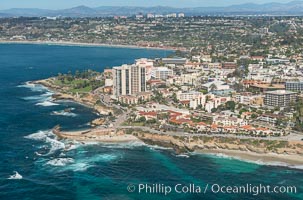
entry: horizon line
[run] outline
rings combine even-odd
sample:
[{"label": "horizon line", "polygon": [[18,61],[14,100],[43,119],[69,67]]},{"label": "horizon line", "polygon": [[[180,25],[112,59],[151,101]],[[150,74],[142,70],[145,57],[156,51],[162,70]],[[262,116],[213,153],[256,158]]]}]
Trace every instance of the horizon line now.
[{"label": "horizon line", "polygon": [[263,5],[275,3],[284,5],[287,4],[294,2],[302,2],[303,4],[303,0],[291,0],[291,1],[283,3],[278,2],[274,1],[266,3],[257,3],[251,2],[235,4],[220,6],[198,6],[180,7],[164,5],[160,5],[144,6],[145,5],[131,6],[126,5],[124,6],[115,5],[95,6],[90,6],[82,4],[75,6],[71,6],[69,7],[52,9],[36,7],[18,7],[4,8],[0,8],[0,11],[15,9],[31,9],[50,10],[55,11],[59,10],[72,9],[72,8],[85,7],[93,9],[103,7],[119,7],[132,8],[130,7],[144,8],[163,7],[180,9],[185,8],[183,9],[192,8],[225,8],[233,6],[252,4],[253,5]]}]

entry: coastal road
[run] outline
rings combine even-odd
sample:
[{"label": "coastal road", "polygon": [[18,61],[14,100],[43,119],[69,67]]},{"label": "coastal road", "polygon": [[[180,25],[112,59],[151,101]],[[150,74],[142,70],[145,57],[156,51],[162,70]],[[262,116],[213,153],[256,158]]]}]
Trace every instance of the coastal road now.
[{"label": "coastal road", "polygon": [[140,129],[140,130],[158,134],[163,134],[173,136],[199,136],[214,137],[214,136],[231,138],[246,139],[255,139],[270,140],[297,141],[301,141],[302,137],[302,135],[300,135],[293,133],[287,136],[277,137],[256,137],[248,136],[242,135],[244,136],[239,135],[229,134],[213,134],[215,133],[209,134],[196,134],[198,133],[191,134],[193,133],[177,132],[167,131],[165,132],[156,130],[149,127],[131,126],[116,126],[117,128],[124,129]]}]

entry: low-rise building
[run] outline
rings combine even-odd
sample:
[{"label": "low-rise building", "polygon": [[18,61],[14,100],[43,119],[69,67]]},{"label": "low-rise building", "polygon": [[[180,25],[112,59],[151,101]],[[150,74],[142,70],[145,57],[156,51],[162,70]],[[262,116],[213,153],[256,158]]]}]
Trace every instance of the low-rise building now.
[{"label": "low-rise building", "polygon": [[154,67],[151,73],[151,76],[156,79],[166,80],[168,77],[173,75],[173,70],[170,69],[166,67]]},{"label": "low-rise building", "polygon": [[303,82],[299,81],[301,82],[297,81],[292,81],[294,82],[286,82],[285,84],[285,88],[286,90],[295,91],[303,91]]},{"label": "low-rise building", "polygon": [[133,95],[121,95],[118,97],[118,101],[122,103],[129,104],[137,104],[141,102],[150,100],[151,96],[152,96],[152,92],[140,92]]},{"label": "low-rise building", "polygon": [[247,121],[244,119],[234,117],[224,116],[217,116],[215,117],[214,118],[213,123],[217,125],[226,126],[242,126],[247,125]]},{"label": "low-rise building", "polygon": [[297,94],[298,93],[284,90],[278,90],[276,91],[270,91],[265,93],[265,96],[264,103],[266,106],[281,107],[287,107],[291,105],[289,104],[296,102]]}]

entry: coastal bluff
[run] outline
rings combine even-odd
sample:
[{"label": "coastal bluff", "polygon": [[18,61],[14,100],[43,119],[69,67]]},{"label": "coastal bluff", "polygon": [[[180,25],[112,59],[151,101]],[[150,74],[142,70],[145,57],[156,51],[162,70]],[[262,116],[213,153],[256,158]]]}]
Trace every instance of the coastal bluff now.
[{"label": "coastal bluff", "polygon": [[[55,78],[53,77],[51,78],[34,81],[30,82],[33,84],[37,84],[42,85],[55,93],[51,96],[56,100],[66,100],[73,101],[93,109],[97,112],[102,115],[108,115],[115,112],[114,110],[98,103],[99,98],[98,97],[98,96],[92,93],[80,94],[82,95],[72,93],[68,91],[70,89],[67,87],[62,87],[55,84]],[[99,124],[98,124],[96,125],[101,125]]]},{"label": "coastal bluff", "polygon": [[212,154],[224,154],[236,157],[246,158],[248,160],[253,160],[257,161],[262,160],[269,160],[275,162],[289,163],[295,165],[303,165],[303,141],[289,141],[277,140],[253,139],[249,139],[229,138],[217,136],[192,136],[188,135],[180,136],[175,136],[164,134],[151,133],[137,129],[106,129],[94,128],[83,131],[63,132],[57,127],[52,130],[58,137],[60,139],[67,139],[79,141],[86,141],[118,143],[122,142],[141,141],[150,145],[155,145],[168,148],[171,148],[178,154],[193,152]]}]

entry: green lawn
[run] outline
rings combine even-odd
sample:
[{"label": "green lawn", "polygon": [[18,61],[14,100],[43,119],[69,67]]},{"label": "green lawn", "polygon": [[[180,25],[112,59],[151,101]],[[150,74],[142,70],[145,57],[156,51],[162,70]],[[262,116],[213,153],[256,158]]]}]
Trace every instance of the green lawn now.
[{"label": "green lawn", "polygon": [[75,93],[79,92],[77,93],[87,93],[92,91],[92,86],[90,85],[84,88],[75,89],[74,87],[78,84],[79,84],[83,83],[82,84],[86,81],[86,82],[90,82],[88,80],[78,79],[71,81],[67,81],[65,78],[65,80],[62,84],[62,82],[58,80],[54,80],[54,84],[62,87],[68,87],[70,88],[69,92]]},{"label": "green lawn", "polygon": [[81,93],[87,93],[92,91],[92,86],[86,86],[88,87],[77,89],[70,89],[69,91],[73,93],[78,93],[76,92]]}]

